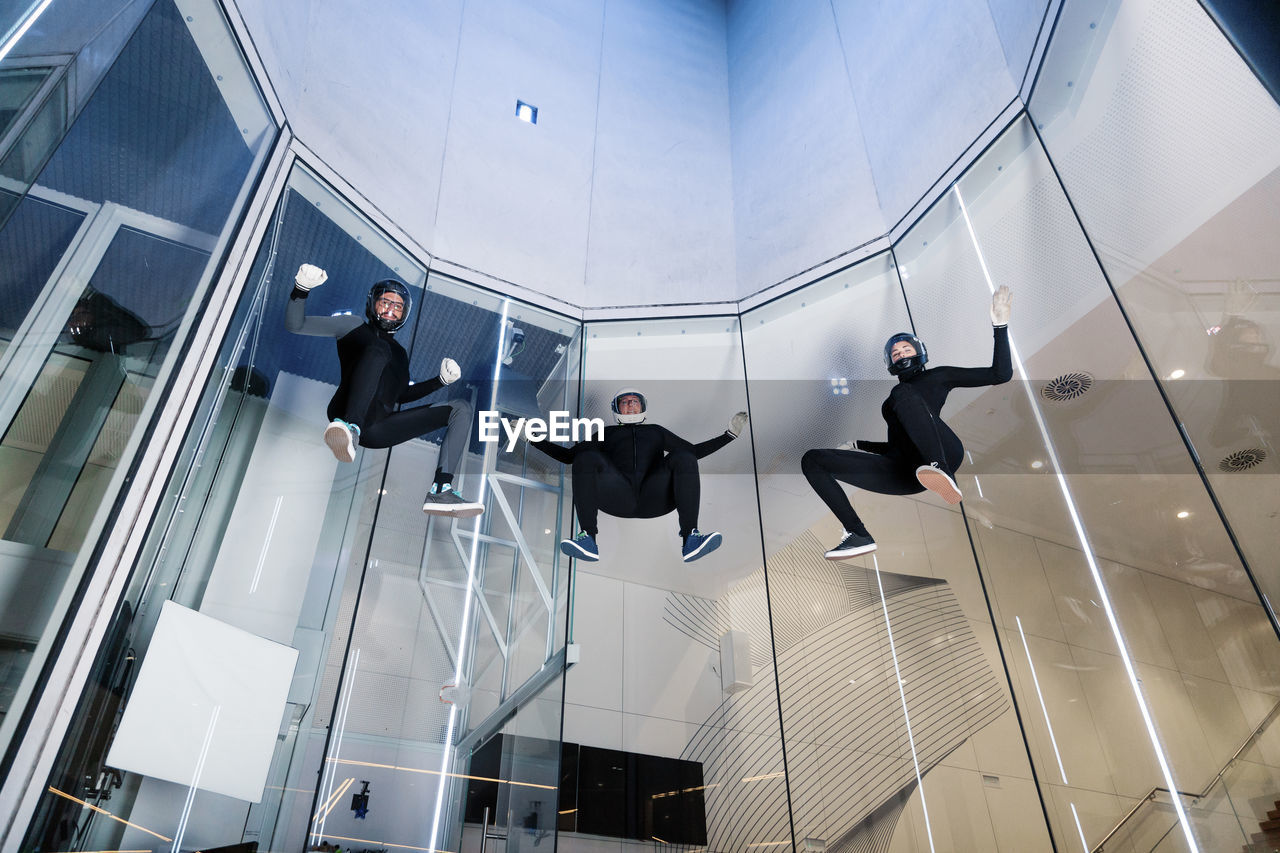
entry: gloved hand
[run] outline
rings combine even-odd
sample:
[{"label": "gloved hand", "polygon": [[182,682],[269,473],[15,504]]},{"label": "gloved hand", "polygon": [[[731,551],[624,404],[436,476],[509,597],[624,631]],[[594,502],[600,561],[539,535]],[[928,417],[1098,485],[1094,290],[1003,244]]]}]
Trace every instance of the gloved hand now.
[{"label": "gloved hand", "polygon": [[726,431],[735,438],[739,436],[748,423],[748,414],[744,411],[740,411],[733,415]]},{"label": "gloved hand", "polygon": [[460,368],[457,362],[451,358],[445,357],[441,363],[439,376],[440,380],[444,385],[448,385],[454,382],[460,378],[461,374]]},{"label": "gloved hand", "polygon": [[1012,295],[1009,287],[1001,285],[993,294],[990,311],[990,315],[993,326],[1003,326],[1008,324],[1010,316]]},{"label": "gloved hand", "polygon": [[318,266],[304,263],[299,268],[295,278],[295,286],[304,293],[323,284],[327,279],[327,272]]}]

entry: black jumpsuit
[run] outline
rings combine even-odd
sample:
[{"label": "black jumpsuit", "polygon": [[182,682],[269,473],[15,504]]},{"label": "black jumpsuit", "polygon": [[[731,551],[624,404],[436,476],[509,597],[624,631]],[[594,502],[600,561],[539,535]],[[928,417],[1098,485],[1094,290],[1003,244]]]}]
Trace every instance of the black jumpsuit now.
[{"label": "black jumpsuit", "polygon": [[452,400],[441,404],[396,411],[398,405],[417,401],[445,386],[438,377],[410,384],[408,355],[391,333],[355,316],[309,317],[305,315],[306,292],[295,288],[290,296],[285,321],[287,330],[300,334],[335,338],[340,362],[340,383],[327,408],[329,420],[340,419],[360,428],[359,445],[370,448],[387,448],[448,426],[441,448],[436,478],[438,482],[451,482],[451,475],[456,473],[468,440],[473,413],[469,400]]},{"label": "black jumpsuit", "polygon": [[888,426],[887,442],[857,441],[858,450],[811,449],[802,457],[802,471],[815,491],[841,522],[847,532],[866,535],[866,530],[837,479],[878,494],[907,495],[925,491],[914,473],[919,466],[935,463],[952,476],[963,461],[964,448],[959,438],[939,417],[951,389],[1001,384],[1012,379],[1012,367],[1006,326],[994,327],[994,349],[992,366],[979,368],[937,367],[902,377],[880,410]]},{"label": "black jumpsuit", "polygon": [[681,537],[687,537],[697,526],[700,497],[700,482],[697,461],[730,443],[734,436],[728,432],[695,445],[659,425],[642,423],[609,426],[604,429],[603,440],[587,441],[564,447],[544,440],[530,443],[557,461],[572,466],[573,499],[580,529],[597,537],[597,518],[600,511],[620,518],[654,518],[677,510]]}]

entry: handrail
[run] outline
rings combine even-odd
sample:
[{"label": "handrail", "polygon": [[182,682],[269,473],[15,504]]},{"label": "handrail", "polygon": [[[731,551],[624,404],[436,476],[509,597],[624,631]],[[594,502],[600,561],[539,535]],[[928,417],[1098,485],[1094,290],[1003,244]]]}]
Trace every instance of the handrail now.
[{"label": "handrail", "polygon": [[1277,702],[1263,719],[1223,765],[1211,781],[1197,794],[1178,791],[1173,792],[1162,786],[1154,786],[1141,798],[1134,805],[1103,838],[1100,842],[1091,849],[1090,853],[1102,853],[1107,843],[1138,811],[1146,803],[1150,801],[1159,793],[1175,794],[1197,800],[1206,797],[1224,776],[1227,771],[1252,744],[1280,713],[1280,702]]}]

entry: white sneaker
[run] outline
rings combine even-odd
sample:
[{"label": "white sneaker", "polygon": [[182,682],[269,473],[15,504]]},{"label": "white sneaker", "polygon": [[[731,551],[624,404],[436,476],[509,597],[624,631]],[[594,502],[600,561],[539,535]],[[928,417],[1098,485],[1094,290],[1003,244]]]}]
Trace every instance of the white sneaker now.
[{"label": "white sneaker", "polygon": [[335,419],[325,429],[323,437],[325,443],[332,452],[337,460],[341,462],[353,462],[355,458],[355,446],[351,428],[343,420]]},{"label": "white sneaker", "polygon": [[961,502],[962,494],[952,477],[935,463],[919,466],[916,470],[916,476],[921,485],[940,496],[949,504],[956,504]]}]

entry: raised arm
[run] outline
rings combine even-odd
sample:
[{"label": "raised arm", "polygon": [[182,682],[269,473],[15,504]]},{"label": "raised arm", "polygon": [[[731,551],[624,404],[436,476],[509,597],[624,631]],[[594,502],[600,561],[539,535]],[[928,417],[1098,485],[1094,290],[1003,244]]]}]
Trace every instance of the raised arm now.
[{"label": "raised arm", "polygon": [[991,366],[978,368],[959,368],[949,367],[937,368],[938,371],[945,371],[945,379],[954,387],[975,387],[1002,384],[1012,379],[1012,367],[1007,325],[1009,321],[1011,309],[1011,290],[1006,286],[1002,286],[993,293],[990,315],[993,325],[993,354]]},{"label": "raised arm", "polygon": [[[722,448],[738,437],[748,422],[748,414],[743,411],[733,415],[727,428],[723,434],[691,446],[697,459],[701,459]],[[678,440],[683,441],[673,434],[667,433]]]},{"label": "raised arm", "polygon": [[348,315],[332,317],[308,317],[305,312],[305,302],[311,289],[322,285],[327,279],[327,273],[321,268],[308,264],[302,264],[295,277],[295,285],[290,295],[285,315],[285,327],[290,332],[304,335],[339,338],[359,326],[363,321],[358,317]]},{"label": "raised arm", "polygon": [[427,396],[435,391],[456,381],[461,375],[460,367],[455,360],[446,357],[442,360],[439,375],[423,382],[411,383],[408,387],[399,397],[397,402],[402,403],[414,402]]}]

